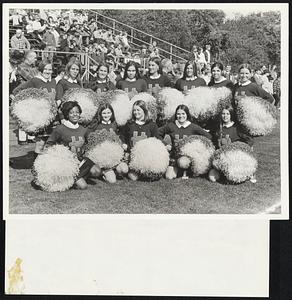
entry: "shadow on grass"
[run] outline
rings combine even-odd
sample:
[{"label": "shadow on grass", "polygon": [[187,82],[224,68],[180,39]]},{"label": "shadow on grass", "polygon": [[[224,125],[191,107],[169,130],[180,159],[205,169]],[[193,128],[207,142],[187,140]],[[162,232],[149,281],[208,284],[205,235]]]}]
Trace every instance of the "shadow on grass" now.
[{"label": "shadow on grass", "polygon": [[36,190],[42,190],[42,188],[38,185],[36,184],[34,180],[31,181],[31,186]]},{"label": "shadow on grass", "polygon": [[33,165],[36,155],[34,151],[30,151],[26,154],[21,156],[9,158],[9,166],[14,169],[31,169]]}]

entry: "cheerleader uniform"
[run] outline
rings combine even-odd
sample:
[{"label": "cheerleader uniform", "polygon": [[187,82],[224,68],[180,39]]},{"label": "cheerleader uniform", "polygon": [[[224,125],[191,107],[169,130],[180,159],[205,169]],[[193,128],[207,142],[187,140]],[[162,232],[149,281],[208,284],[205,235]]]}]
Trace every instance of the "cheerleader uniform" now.
[{"label": "cheerleader uniform", "polygon": [[215,82],[212,78],[208,85],[210,87],[216,88],[225,87],[229,88],[232,92],[234,87],[233,82],[225,78],[223,80],[219,82]]},{"label": "cheerleader uniform", "polygon": [[63,77],[58,83],[56,87],[56,100],[61,100],[61,99],[65,93],[68,89],[77,88],[81,88],[81,86],[80,82],[76,79],[73,80],[72,78],[64,79]]},{"label": "cheerleader uniform", "polygon": [[118,89],[120,89],[128,93],[131,92],[138,93],[147,91],[147,84],[145,80],[140,78],[138,79],[131,80],[127,79],[126,80],[122,79],[117,82],[116,87]]},{"label": "cheerleader uniform", "polygon": [[193,88],[196,88],[202,86],[206,86],[206,83],[204,79],[203,78],[195,77],[193,78],[195,79],[189,79],[191,80],[180,78],[182,79],[178,79],[175,85],[175,88],[180,91],[185,92]]},{"label": "cheerleader uniform", "polygon": [[80,162],[79,168],[79,172],[77,180],[83,177],[87,176],[91,168],[94,164],[88,157],[83,158],[84,152],[84,145],[88,135],[88,130],[82,126],[78,124],[72,124],[69,120],[65,120],[63,124],[57,126],[53,131],[46,143],[47,146],[55,145],[56,144],[60,144],[65,146],[69,148],[72,152],[76,154],[77,157]]},{"label": "cheerleader uniform", "polygon": [[92,89],[95,92],[106,92],[110,90],[114,90],[115,88],[115,86],[111,81],[107,80],[98,80],[91,82],[88,86],[88,88]]},{"label": "cheerleader uniform", "polygon": [[269,102],[272,104],[273,104],[275,100],[274,100],[273,96],[264,90],[256,84],[251,82],[252,81],[248,81],[242,84],[240,83],[236,83],[234,86],[233,93],[233,97],[240,96],[255,96],[260,97]]},{"label": "cheerleader uniform", "polygon": [[104,130],[104,129],[110,132],[114,132],[114,133],[118,134],[118,129],[117,124],[114,120],[114,122],[108,121],[110,122],[101,121],[101,123],[95,124],[97,123],[93,123],[91,124],[87,127],[89,132],[93,132],[99,130]]},{"label": "cheerleader uniform", "polygon": [[158,133],[158,128],[156,124],[151,120],[150,120],[143,124],[137,124],[136,122],[132,121],[127,123],[122,130],[123,135],[122,136],[122,141],[128,145],[128,149],[131,149],[135,144],[135,143],[139,141],[150,137],[154,137],[159,138]]},{"label": "cheerleader uniform", "polygon": [[146,76],[145,78],[147,85],[147,90],[150,94],[157,95],[160,90],[164,87],[172,87],[172,84],[169,78],[165,75],[158,74],[160,75],[159,76],[154,78],[151,76]]},{"label": "cheerleader uniform", "polygon": [[229,124],[220,126],[215,132],[213,136],[213,141],[217,148],[219,148],[225,145],[238,141],[243,142],[247,144],[251,147],[253,146],[253,138],[248,135],[241,132],[233,121]]}]

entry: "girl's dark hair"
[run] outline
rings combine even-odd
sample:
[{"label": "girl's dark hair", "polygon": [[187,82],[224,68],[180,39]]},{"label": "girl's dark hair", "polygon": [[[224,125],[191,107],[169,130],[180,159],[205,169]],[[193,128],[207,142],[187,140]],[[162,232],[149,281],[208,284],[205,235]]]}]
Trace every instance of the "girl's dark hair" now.
[{"label": "girl's dark hair", "polygon": [[[153,57],[149,59],[148,63],[153,62],[158,65],[159,68],[157,72],[161,75],[162,73],[162,69],[161,62],[160,58],[156,57]],[[149,75],[151,75],[150,72]]]},{"label": "girl's dark hair", "polygon": [[239,71],[240,73],[241,69],[245,68],[249,70],[251,74],[251,66],[248,64],[242,64],[241,66],[240,64]]},{"label": "girl's dark hair", "polygon": [[106,67],[108,74],[109,72],[109,68],[108,64],[104,63],[100,63],[97,68],[96,72],[100,71],[99,70],[102,66],[105,67]]},{"label": "girl's dark hair", "polygon": [[105,103],[101,105],[98,110],[98,123],[99,125],[102,121],[102,112],[106,109],[110,109],[111,113],[112,111],[112,117],[111,115],[110,121],[113,122],[115,121],[115,116],[113,108],[109,103]]},{"label": "girl's dark hair", "polygon": [[214,63],[213,63],[211,67],[211,70],[212,72],[213,68],[218,67],[221,71],[221,73],[224,69],[224,67],[222,63],[220,62],[216,62]]},{"label": "girl's dark hair", "polygon": [[135,73],[135,78],[138,79],[140,78],[140,76],[137,63],[133,61],[128,61],[125,67],[124,76],[123,78],[124,80],[128,78],[127,72],[129,68],[129,67],[133,66],[135,67],[136,75]]},{"label": "girl's dark hair", "polygon": [[174,118],[175,116],[175,120],[177,120],[177,114],[178,110],[182,110],[186,113],[187,117],[187,120],[192,122],[192,118],[193,119],[190,113],[188,106],[187,106],[183,104],[180,105],[176,108]]},{"label": "girl's dark hair", "polygon": [[65,102],[62,106],[62,109],[61,109],[65,119],[68,120],[69,118],[69,114],[70,110],[74,108],[75,107],[77,107],[79,109],[80,115],[82,112],[82,110],[80,106],[77,101],[69,101]]},{"label": "girl's dark hair", "polygon": [[183,75],[182,79],[185,80],[187,76],[187,67],[190,65],[194,66],[193,67],[193,75],[196,76],[197,76],[197,67],[196,63],[191,62],[193,61],[188,61],[185,65],[183,73]]},{"label": "girl's dark hair", "polygon": [[144,114],[144,120],[145,122],[149,121],[149,113],[147,109],[146,104],[143,100],[138,100],[134,102],[132,109],[132,121],[135,121],[135,117],[133,112],[134,110],[134,106],[138,106],[143,110]]},{"label": "girl's dark hair", "polygon": [[53,65],[51,61],[49,60],[42,60],[44,61],[40,61],[40,64],[39,62],[37,69],[38,67],[38,71],[42,73],[43,72],[45,67],[48,65],[52,65],[52,69],[53,67]]}]

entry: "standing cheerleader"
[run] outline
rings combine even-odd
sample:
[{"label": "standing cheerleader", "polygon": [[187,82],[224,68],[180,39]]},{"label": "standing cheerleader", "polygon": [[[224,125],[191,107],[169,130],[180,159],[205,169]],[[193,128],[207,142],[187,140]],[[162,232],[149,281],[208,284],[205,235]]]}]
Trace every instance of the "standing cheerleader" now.
[{"label": "standing cheerleader", "polygon": [[[124,146],[123,144],[124,149],[128,149],[130,151],[133,146],[140,140],[152,137],[158,138],[158,128],[155,122],[149,119],[149,113],[146,107],[146,103],[142,100],[138,100],[133,104],[132,115],[132,119],[124,126],[123,131],[123,136]],[[138,180],[138,175],[133,172],[129,172],[128,175],[131,180]]]},{"label": "standing cheerleader", "polygon": [[81,65],[79,61],[75,58],[74,58],[70,60],[66,66],[65,70],[65,74],[63,78],[58,82],[56,89],[56,98],[59,104],[61,99],[67,90],[73,88],[81,88],[81,82],[79,78],[80,77],[81,69]]},{"label": "standing cheerleader", "polygon": [[64,116],[64,120],[63,124],[57,126],[53,131],[46,143],[46,146],[57,144],[61,144],[67,147],[76,154],[80,162],[80,166],[79,173],[78,177],[75,183],[76,187],[80,189],[87,189],[87,184],[85,180],[88,176],[98,177],[101,173],[100,167],[95,164],[88,158],[83,158],[84,152],[84,145],[88,134],[88,130],[82,126],[78,124],[82,111],[80,105],[75,101],[68,101],[63,104],[62,108],[62,112]]},{"label": "standing cheerleader", "polygon": [[145,77],[145,79],[147,83],[147,88],[148,92],[156,96],[161,89],[161,88],[166,87],[171,87],[172,85],[170,80],[167,76],[162,74],[162,68],[160,63],[160,59],[156,57],[154,57],[149,59],[148,67],[149,69],[148,73]]},{"label": "standing cheerleader", "polygon": [[[39,73],[34,77],[26,82],[21,84],[13,90],[12,94],[13,96],[22,90],[29,88],[37,88],[46,90],[48,92],[51,99],[55,101],[56,95],[56,83],[55,79],[52,79],[52,65],[51,61],[45,60],[38,65],[38,69]],[[47,137],[47,134],[39,135],[36,137],[32,135],[28,135],[22,130],[18,128],[18,136],[19,144],[27,143],[25,141],[32,142],[36,142],[35,151],[35,156],[42,151],[43,145],[44,147],[44,142],[42,138]]]},{"label": "standing cheerleader", "polygon": [[260,87],[255,83],[251,83],[250,79],[252,75],[250,66],[248,64],[244,64],[240,66],[239,71],[239,82],[234,85],[233,94],[234,97],[239,96],[256,96],[260,97],[269,102],[273,104],[275,100],[274,100],[273,96]]},{"label": "standing cheerleader", "polygon": [[[213,141],[217,149],[222,147],[238,141],[243,142],[247,144],[251,147],[253,146],[253,138],[241,132],[237,125],[235,121],[235,114],[233,109],[231,106],[227,106],[222,109],[220,116],[220,121],[216,129],[213,133]],[[212,182],[216,182],[216,178],[219,178],[219,174],[217,170],[211,169],[209,172],[209,178]],[[252,183],[256,183],[256,178],[254,174],[250,180]]]},{"label": "standing cheerleader", "polygon": [[214,88],[222,87],[226,87],[232,90],[233,90],[233,82],[227,79],[223,76],[223,72],[224,68],[222,63],[218,62],[215,62],[211,67],[211,72],[212,76],[210,81],[208,85],[210,87],[216,87]]},{"label": "standing cheerleader", "polygon": [[206,86],[206,83],[204,79],[197,77],[197,68],[196,64],[191,61],[188,61],[185,66],[182,78],[177,80],[176,85],[175,83],[175,88],[185,93],[189,90],[200,86]]},{"label": "standing cheerleader", "polygon": [[109,67],[107,64],[103,63],[100,63],[97,69],[97,76],[96,80],[92,81],[88,86],[88,88],[92,89],[95,92],[106,92],[110,90],[114,90],[115,89],[115,85],[110,81],[108,76],[109,74]]},{"label": "standing cheerleader", "polygon": [[133,61],[129,61],[126,65],[123,79],[119,80],[116,85],[116,88],[119,89],[123,90],[128,93],[135,94],[142,92],[146,92],[147,90],[147,84],[145,80],[141,78],[140,77],[138,68],[137,64]]},{"label": "standing cheerleader", "polygon": [[175,154],[175,147],[178,141],[183,138],[192,135],[201,135],[210,139],[213,137],[209,133],[199,126],[191,122],[192,120],[189,110],[187,106],[182,104],[177,107],[175,113],[175,118],[174,122],[170,122],[163,126],[159,128],[158,133],[160,140],[164,139],[165,135],[168,134],[171,139],[171,145],[166,146],[169,151],[171,151],[171,164],[168,168],[166,172],[166,178],[168,179],[177,178],[178,169],[176,165],[176,160],[177,158]]}]

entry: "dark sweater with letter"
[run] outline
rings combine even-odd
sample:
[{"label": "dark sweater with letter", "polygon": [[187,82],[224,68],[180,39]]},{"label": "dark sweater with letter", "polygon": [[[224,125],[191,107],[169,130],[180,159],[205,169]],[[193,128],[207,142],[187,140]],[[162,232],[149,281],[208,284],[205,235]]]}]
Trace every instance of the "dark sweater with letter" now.
[{"label": "dark sweater with letter", "polygon": [[188,90],[202,86],[206,86],[206,83],[204,79],[199,77],[193,80],[178,79],[174,87],[180,91],[185,92]]},{"label": "dark sweater with letter", "polygon": [[147,91],[147,84],[145,80],[140,78],[134,81],[130,81],[122,79],[117,82],[116,87],[118,89],[119,89],[123,90],[127,92],[131,92],[134,91],[138,93]]}]

